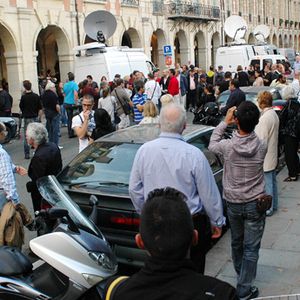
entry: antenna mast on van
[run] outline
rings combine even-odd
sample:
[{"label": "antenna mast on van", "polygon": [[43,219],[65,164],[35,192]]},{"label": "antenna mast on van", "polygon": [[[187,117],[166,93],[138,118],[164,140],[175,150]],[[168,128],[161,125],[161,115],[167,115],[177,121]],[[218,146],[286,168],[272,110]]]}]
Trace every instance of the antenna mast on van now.
[{"label": "antenna mast on van", "polygon": [[233,40],[232,44],[245,44],[244,36],[245,36],[247,29],[247,24],[245,20],[241,17],[236,15],[231,16],[225,20],[224,28],[225,32],[229,37],[233,39]]}]

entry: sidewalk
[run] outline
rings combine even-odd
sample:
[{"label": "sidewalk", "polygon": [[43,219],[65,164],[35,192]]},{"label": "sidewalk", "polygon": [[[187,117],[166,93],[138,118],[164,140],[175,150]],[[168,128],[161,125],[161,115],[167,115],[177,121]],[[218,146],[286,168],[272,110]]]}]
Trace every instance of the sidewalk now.
[{"label": "sidewalk", "polygon": [[[279,196],[279,210],[271,217],[266,217],[266,224],[261,247],[256,280],[254,284],[258,287],[260,292],[259,297],[268,296],[292,294],[296,294],[300,293],[300,187],[299,180],[296,182],[283,182],[283,179],[287,177],[287,168],[285,167],[277,176]],[[236,276],[231,259],[230,234],[230,229],[207,255],[205,274],[218,278],[236,286]]]}]

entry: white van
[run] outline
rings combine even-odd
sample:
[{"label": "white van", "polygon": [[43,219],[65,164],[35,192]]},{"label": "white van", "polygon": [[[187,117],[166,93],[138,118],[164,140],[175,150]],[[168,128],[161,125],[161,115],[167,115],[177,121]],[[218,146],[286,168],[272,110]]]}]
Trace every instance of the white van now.
[{"label": "white van", "polygon": [[233,73],[237,72],[237,65],[241,65],[245,71],[249,65],[249,61],[254,55],[255,57],[255,53],[253,45],[249,45],[245,44],[246,45],[235,45],[220,47],[218,48],[216,54],[215,67],[217,70],[217,66],[222,65],[223,67],[224,72],[229,71]]},{"label": "white van", "polygon": [[106,76],[109,81],[113,81],[115,74],[120,74],[122,78],[127,75],[129,75],[135,70],[142,71],[146,77],[149,72],[153,72],[155,67],[148,57],[144,54],[143,49],[138,48],[118,47],[106,47],[103,43],[94,42],[73,48],[77,53],[75,56],[75,67],[74,65],[75,80],[79,82],[85,79],[87,75],[91,75],[95,81],[99,81],[102,76]]},{"label": "white van", "polygon": [[284,56],[280,55],[258,55],[251,58],[248,65],[250,65],[254,66],[258,65],[260,66],[260,70],[263,70],[264,66],[268,63],[275,64],[283,63],[287,60],[286,59]]},{"label": "white van", "polygon": [[291,48],[279,48],[279,51],[280,55],[281,55],[287,58],[287,59],[291,65],[292,68],[293,66],[295,61],[296,55],[295,50]]}]

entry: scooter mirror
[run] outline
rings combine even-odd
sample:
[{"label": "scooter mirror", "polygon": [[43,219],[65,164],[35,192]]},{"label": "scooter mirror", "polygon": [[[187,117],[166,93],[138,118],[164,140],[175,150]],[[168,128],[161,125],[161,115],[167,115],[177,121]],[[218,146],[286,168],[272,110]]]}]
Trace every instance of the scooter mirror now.
[{"label": "scooter mirror", "polygon": [[98,205],[98,201],[99,202],[97,197],[95,195],[91,195],[89,201],[89,205],[93,207],[94,206]]}]

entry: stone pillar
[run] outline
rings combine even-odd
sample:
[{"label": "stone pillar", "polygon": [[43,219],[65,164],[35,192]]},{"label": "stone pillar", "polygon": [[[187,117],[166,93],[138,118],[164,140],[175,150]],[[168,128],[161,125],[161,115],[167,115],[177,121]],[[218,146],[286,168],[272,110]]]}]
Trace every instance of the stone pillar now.
[{"label": "stone pillar", "polygon": [[207,49],[205,48],[198,48],[198,53],[199,63],[199,67],[200,67],[205,70],[209,69],[208,68],[207,57]]},{"label": "stone pillar", "polygon": [[[165,60],[163,52],[163,49],[158,49],[158,65],[160,69],[161,70],[165,69]],[[174,55],[173,54],[173,58],[172,60],[174,59]]]},{"label": "stone pillar", "polygon": [[[23,79],[23,74],[22,69],[23,61],[22,54],[21,52],[17,53],[16,52],[12,53],[6,52],[5,54],[7,73],[7,79],[9,86],[9,91],[14,100],[13,103],[12,111],[15,112],[19,112],[19,100],[21,96],[21,82]],[[31,77],[30,80],[32,79]]]},{"label": "stone pillar", "polygon": [[26,79],[32,81],[32,88],[34,92],[38,93],[38,84],[37,63],[37,59],[36,61],[37,53],[32,48],[32,42],[27,41],[33,41],[34,38],[33,35],[31,23],[31,20],[33,16],[33,11],[30,9],[22,8],[18,8],[18,14],[19,28],[20,36],[19,34],[20,47],[22,50],[22,61],[20,67],[22,71],[20,72],[19,85],[21,85],[21,82]]},{"label": "stone pillar", "polygon": [[190,58],[190,49],[188,48],[180,48],[180,63],[183,64],[189,64]]},{"label": "stone pillar", "polygon": [[[67,78],[68,71],[69,72],[73,72],[74,74],[74,54],[72,53],[62,53],[58,52],[59,64],[60,69],[61,81],[64,82]],[[75,80],[76,82],[76,77]]]}]

